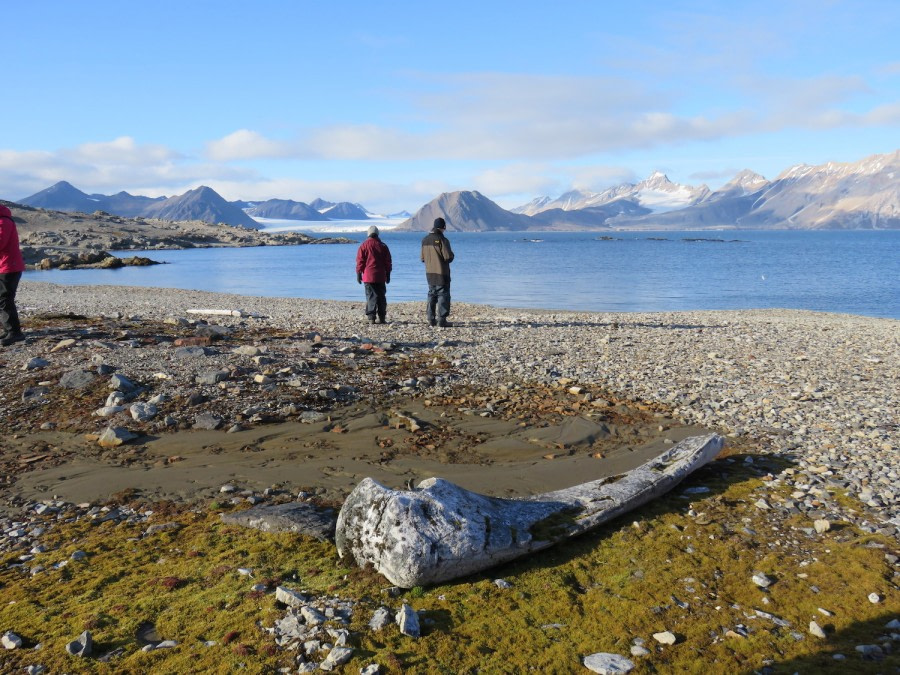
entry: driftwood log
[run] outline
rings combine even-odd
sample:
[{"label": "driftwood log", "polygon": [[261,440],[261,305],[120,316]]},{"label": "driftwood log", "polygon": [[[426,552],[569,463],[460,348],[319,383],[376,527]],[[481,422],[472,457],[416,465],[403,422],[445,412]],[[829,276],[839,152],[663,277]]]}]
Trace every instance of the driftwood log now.
[{"label": "driftwood log", "polygon": [[440,478],[425,479],[412,491],[390,489],[369,478],[362,480],[345,501],[337,518],[336,541],[340,557],[351,557],[360,565],[371,564],[392,583],[405,588],[442,582],[489,568],[581,534],[665,494],[695,470],[712,460],[721,450],[725,441],[720,435],[687,438],[657,458],[626,473],[523,499],[503,499],[476,494]]}]

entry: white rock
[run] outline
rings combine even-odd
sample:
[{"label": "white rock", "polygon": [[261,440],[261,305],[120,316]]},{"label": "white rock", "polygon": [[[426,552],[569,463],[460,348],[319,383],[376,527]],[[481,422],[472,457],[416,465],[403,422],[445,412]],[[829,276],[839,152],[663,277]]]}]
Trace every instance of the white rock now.
[{"label": "white rock", "polygon": [[11,631],[7,631],[0,638],[0,643],[6,650],[13,650],[21,647],[23,643],[22,638]]},{"label": "white rock", "polygon": [[663,631],[665,632],[654,633],[653,636],[654,639],[661,644],[670,645],[675,644],[677,640],[676,636],[670,631]]},{"label": "white rock", "polygon": [[762,588],[767,588],[773,584],[775,580],[771,578],[761,572],[757,571],[753,573],[752,578],[753,583]]},{"label": "white rock", "polygon": [[396,621],[399,627],[401,633],[416,638],[420,637],[420,628],[418,615],[408,604],[404,603],[396,615]]},{"label": "white rock", "polygon": [[868,595],[868,600],[873,604],[877,604],[881,602],[883,597],[879,594],[873,592]]},{"label": "white rock", "polygon": [[818,519],[814,521],[814,527],[817,533],[821,534],[826,532],[831,529],[831,524],[829,520],[823,519]]},{"label": "white rock", "polygon": [[809,631],[813,636],[824,639],[827,637],[823,629],[819,625],[816,621],[810,621],[809,627]]},{"label": "white rock", "polygon": [[626,658],[617,654],[607,653],[594,653],[583,658],[583,665],[590,671],[603,675],[615,675],[629,672],[634,669],[635,665],[633,662]]},{"label": "white rock", "polygon": [[325,660],[319,665],[320,670],[330,671],[348,662],[352,657],[353,653],[353,649],[347,647],[335,646],[329,653]]},{"label": "white rock", "polygon": [[309,600],[305,595],[293,590],[279,585],[276,589],[275,595],[276,601],[280,602],[290,607],[299,608],[304,606]]}]

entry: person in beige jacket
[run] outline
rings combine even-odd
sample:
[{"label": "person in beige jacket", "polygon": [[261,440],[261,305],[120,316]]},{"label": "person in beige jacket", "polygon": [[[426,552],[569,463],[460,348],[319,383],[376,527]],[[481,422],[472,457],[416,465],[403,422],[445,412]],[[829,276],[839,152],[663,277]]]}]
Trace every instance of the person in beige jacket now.
[{"label": "person in beige jacket", "polygon": [[450,263],[455,259],[449,240],[443,235],[447,225],[443,217],[439,217],[434,220],[433,229],[422,239],[421,254],[421,259],[425,264],[426,277],[428,285],[427,316],[430,326],[447,327],[453,326],[447,319],[450,313],[451,302],[450,289]]}]

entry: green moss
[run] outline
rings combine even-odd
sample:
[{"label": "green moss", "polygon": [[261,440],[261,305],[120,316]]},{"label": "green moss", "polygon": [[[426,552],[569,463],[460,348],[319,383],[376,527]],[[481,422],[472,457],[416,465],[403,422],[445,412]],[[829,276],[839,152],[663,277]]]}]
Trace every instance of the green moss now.
[{"label": "green moss", "polygon": [[[338,560],[333,545],[290,534],[269,534],[222,524],[216,513],[187,511],[166,513],[165,520],[179,522],[183,527],[142,538],[142,526],[77,522],[55,526],[45,538],[54,548],[39,557],[46,570],[33,577],[9,566],[18,557],[6,554],[0,574],[0,628],[14,630],[30,644],[42,643],[41,651],[17,650],[0,655],[3,673],[40,662],[51,672],[90,673],[271,673],[293,664],[294,653],[282,651],[264,629],[283,615],[271,595],[251,592],[253,583],[284,584],[309,591],[359,600],[351,625],[356,653],[345,673],[376,661],[388,672],[578,672],[580,657],[599,651],[628,655],[635,638],[643,638],[651,655],[635,658],[638,672],[753,672],[772,662],[776,672],[863,672],[872,664],[861,659],[854,646],[874,643],[886,622],[900,613],[900,602],[882,546],[892,550],[896,542],[840,527],[822,536],[805,534],[810,522],[798,517],[779,520],[754,506],[761,488],[773,499],[786,496],[786,488],[773,488],[749,473],[718,467],[701,476],[713,491],[690,502],[674,493],[593,532],[491,571],[439,587],[412,589],[405,598],[423,614],[424,637],[416,640],[401,635],[395,625],[374,634],[366,628],[373,610],[382,603],[398,608],[402,599],[390,600],[381,592],[388,584],[381,576]],[[69,657],[63,647],[85,629],[92,630],[99,654],[121,646],[125,654],[109,664]],[[179,641],[175,649],[142,653],[135,632],[144,621],[152,621],[161,637]],[[750,581],[757,569],[777,580],[766,592]],[[651,636],[665,629],[679,636],[678,644],[662,647]],[[806,629],[812,619],[828,630],[828,640],[813,638]],[[878,664],[880,672],[893,672],[900,664],[896,653]],[[760,609],[790,623],[789,629],[756,615]],[[566,518],[541,524],[551,530],[568,525]],[[865,597],[874,590],[885,596],[878,606]],[[68,560],[77,549],[89,554],[84,561]],[[505,578],[513,587],[501,590],[491,581]],[[842,663],[831,658],[838,651],[848,657]],[[253,570],[252,579],[238,572],[239,567]],[[739,624],[747,628],[747,637],[737,637]]]}]

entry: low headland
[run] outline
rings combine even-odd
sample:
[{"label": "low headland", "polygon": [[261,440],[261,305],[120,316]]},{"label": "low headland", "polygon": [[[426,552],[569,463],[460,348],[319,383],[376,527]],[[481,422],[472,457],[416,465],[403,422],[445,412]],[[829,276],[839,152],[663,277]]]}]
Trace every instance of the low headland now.
[{"label": "low headland", "polygon": [[[452,329],[433,329],[423,321],[424,303],[389,304],[388,325],[368,325],[360,302],[251,297],[178,290],[27,283],[18,295],[27,341],[0,350],[0,466],[0,629],[11,646],[0,657],[4,670],[43,666],[47,672],[177,672],[217,671],[281,672],[583,672],[614,656],[641,672],[891,672],[900,667],[898,420],[900,405],[900,321],[790,310],[647,313],[576,313],[455,304]],[[325,525],[346,494],[367,475],[398,489],[436,475],[492,497],[526,496],[625,472],[688,436],[710,431],[727,436],[726,450],[673,492],[585,536],[493,570],[435,587],[394,588],[375,572],[338,557],[325,527],[298,532],[263,531],[234,524],[243,510],[282,504],[303,505]]]},{"label": "low headland", "polygon": [[0,200],[9,208],[16,223],[24,259],[27,265],[42,269],[92,267],[110,267],[155,264],[143,255],[126,258],[111,255],[109,251],[137,251],[197,248],[276,246],[311,244],[351,243],[352,239],[311,236],[301,232],[268,232],[220,223],[210,223],[198,220],[174,221],[149,218],[129,218],[98,211],[89,214],[47,210]]}]

